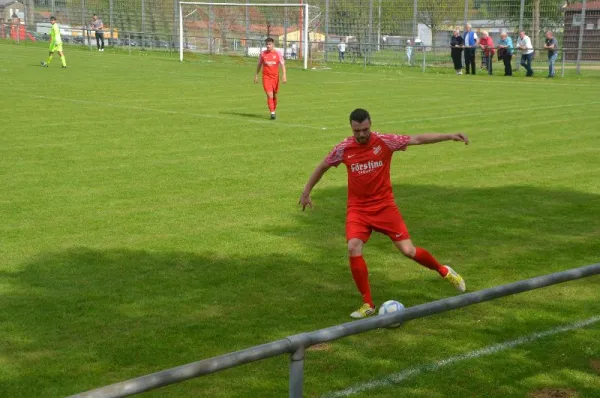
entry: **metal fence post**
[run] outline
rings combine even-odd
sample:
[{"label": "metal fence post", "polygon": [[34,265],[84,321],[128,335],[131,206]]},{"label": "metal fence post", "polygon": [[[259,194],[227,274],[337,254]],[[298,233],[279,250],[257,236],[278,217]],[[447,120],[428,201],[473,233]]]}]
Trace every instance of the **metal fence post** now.
[{"label": "metal fence post", "polygon": [[561,52],[562,60],[561,73],[561,77],[564,77],[565,73],[565,52],[563,47],[563,50]]},{"label": "metal fence post", "polygon": [[[418,0],[413,0],[413,19],[412,34],[413,34],[412,41],[413,46],[414,44],[418,34],[417,16],[418,10]],[[467,1],[469,0],[464,0]]]},{"label": "metal fence post", "polygon": [[[524,27],[523,28],[524,20],[524,16],[525,0],[521,0],[520,4],[520,8],[519,27],[519,32],[522,31],[523,31]],[[520,63],[517,59],[516,61],[516,66],[515,70],[518,71],[519,71],[520,65]]]},{"label": "metal fence post", "polygon": [[305,350],[304,346],[299,346],[290,356],[290,374],[289,397],[292,398],[302,398],[303,396],[304,365]]},{"label": "metal fence post", "polygon": [[425,50],[427,49],[424,45],[422,48],[422,55],[423,53],[422,60],[422,72],[425,73],[426,69],[426,55],[427,51]]},{"label": "metal fence post", "polygon": [[327,64],[328,60],[328,55],[329,35],[329,0],[325,0],[325,41],[324,56],[324,60]]},{"label": "metal fence post", "polygon": [[144,34],[145,30],[145,1],[143,0],[141,0],[141,46],[143,50],[145,46],[145,41],[144,43],[145,38]]},{"label": "metal fence post", "polygon": [[110,43],[113,47],[115,44],[114,36],[113,21],[113,14],[114,0],[109,0],[109,16],[110,36]]},{"label": "metal fence post", "polygon": [[578,47],[577,52],[576,69],[576,73],[580,75],[580,68],[582,53],[583,40],[585,24],[586,10],[586,0],[582,0],[581,18],[581,22],[579,34]]},{"label": "metal fence post", "polygon": [[373,24],[373,0],[369,0],[369,21],[368,30],[369,28],[368,35],[368,47],[367,54],[369,65],[372,61],[371,56],[372,48],[373,42],[372,44]]},{"label": "metal fence post", "polygon": [[208,9],[208,53],[212,55],[212,24],[213,20],[212,13],[212,4],[209,4]]},{"label": "metal fence post", "polygon": [[[245,44],[246,42],[245,49],[245,54],[247,57],[249,50],[249,43],[248,45],[249,39],[249,10],[248,6],[249,0],[246,0],[245,13]],[[286,21],[286,26],[284,26],[284,42],[287,35],[287,19]]]},{"label": "metal fence post", "polygon": [[466,25],[468,20],[469,4],[469,0],[465,0],[464,3],[464,25]]}]

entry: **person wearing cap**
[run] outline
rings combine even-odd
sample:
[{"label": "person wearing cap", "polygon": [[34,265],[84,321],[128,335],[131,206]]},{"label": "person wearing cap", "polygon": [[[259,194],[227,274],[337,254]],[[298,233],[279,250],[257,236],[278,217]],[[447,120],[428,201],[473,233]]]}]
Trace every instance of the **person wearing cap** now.
[{"label": "person wearing cap", "polygon": [[51,37],[49,51],[49,56],[47,62],[42,61],[41,63],[42,67],[48,67],[52,61],[54,52],[58,52],[62,64],[62,68],[67,68],[66,59],[63,52],[62,45],[62,39],[60,33],[60,27],[56,20],[56,16],[50,16],[50,23],[52,24],[51,31]]}]

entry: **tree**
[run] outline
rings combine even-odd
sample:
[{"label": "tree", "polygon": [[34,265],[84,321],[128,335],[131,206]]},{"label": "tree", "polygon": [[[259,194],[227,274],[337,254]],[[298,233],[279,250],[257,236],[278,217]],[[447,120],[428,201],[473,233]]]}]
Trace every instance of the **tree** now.
[{"label": "tree", "polygon": [[417,17],[418,21],[424,24],[430,28],[432,33],[432,38],[435,39],[437,33],[443,26],[454,25],[464,18],[464,0],[419,0],[417,5],[418,9]]}]

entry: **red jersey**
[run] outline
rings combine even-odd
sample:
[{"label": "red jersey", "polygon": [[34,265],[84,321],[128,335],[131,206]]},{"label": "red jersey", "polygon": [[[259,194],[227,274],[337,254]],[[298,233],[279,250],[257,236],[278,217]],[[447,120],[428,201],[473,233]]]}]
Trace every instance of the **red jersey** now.
[{"label": "red jersey", "polygon": [[270,51],[264,51],[260,53],[258,64],[262,65],[263,73],[263,80],[270,79],[275,80],[279,80],[279,65],[284,65],[284,60],[282,55],[276,50]]},{"label": "red jersey", "polygon": [[406,135],[384,134],[372,132],[368,143],[364,145],[357,143],[354,137],[349,137],[333,148],[324,161],[328,164],[335,167],[342,163],[346,164],[348,176],[348,207],[372,207],[384,204],[394,203],[394,200],[390,177],[390,168],[393,152],[406,149],[411,138]]}]

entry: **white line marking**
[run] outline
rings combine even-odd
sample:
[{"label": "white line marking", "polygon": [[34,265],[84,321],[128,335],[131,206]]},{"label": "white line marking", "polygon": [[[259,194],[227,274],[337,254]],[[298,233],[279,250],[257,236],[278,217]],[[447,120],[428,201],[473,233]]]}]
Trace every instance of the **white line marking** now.
[{"label": "white line marking", "polygon": [[550,329],[542,332],[538,332],[510,341],[505,342],[490,346],[464,354],[451,357],[432,363],[410,368],[398,373],[392,374],[380,379],[357,384],[340,391],[326,393],[323,397],[345,397],[363,392],[381,388],[389,387],[400,383],[407,379],[425,372],[433,372],[437,371],[441,368],[459,362],[497,353],[521,345],[532,342],[545,337],[559,334],[583,328],[592,324],[600,322],[600,315],[584,320]]},{"label": "white line marking", "polygon": [[[594,101],[592,102],[569,104],[549,105],[537,107],[527,107],[529,108],[521,107],[494,111],[494,114],[514,112],[516,114],[520,111],[542,110],[551,109],[573,107],[581,107],[591,105],[600,104],[600,101]],[[450,119],[461,118],[468,119],[467,116],[477,116],[481,115],[481,112],[476,112],[474,113],[461,113],[453,115],[436,117],[426,118],[410,119],[391,121],[387,120],[382,122],[377,122],[377,125],[382,125],[402,123],[420,122]],[[471,122],[470,118],[468,121]]]},{"label": "white line marking", "polygon": [[[202,114],[169,110],[150,108],[139,106],[123,105],[103,102],[104,106],[120,109],[141,111],[145,112],[160,113],[176,115],[182,115],[200,118],[208,118],[232,121],[242,121],[246,123],[252,123],[256,124],[286,127],[295,127],[309,129],[322,130],[321,126],[298,124],[285,124],[268,120],[252,119],[243,116],[237,117],[222,116],[211,114]],[[49,99],[82,104],[97,104],[97,101],[90,101],[77,99],[36,95],[30,95],[30,97],[42,99]]]}]

